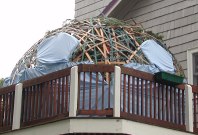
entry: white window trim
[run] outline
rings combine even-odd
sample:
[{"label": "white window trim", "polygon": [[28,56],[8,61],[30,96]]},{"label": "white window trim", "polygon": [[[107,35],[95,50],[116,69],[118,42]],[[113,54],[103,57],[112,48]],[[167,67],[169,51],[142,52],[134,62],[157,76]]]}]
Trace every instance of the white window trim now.
[{"label": "white window trim", "polygon": [[198,48],[193,48],[195,49],[191,49],[187,50],[187,68],[188,78],[188,82],[189,84],[193,84],[193,65],[192,67],[193,62],[192,58],[194,53],[198,53]]}]

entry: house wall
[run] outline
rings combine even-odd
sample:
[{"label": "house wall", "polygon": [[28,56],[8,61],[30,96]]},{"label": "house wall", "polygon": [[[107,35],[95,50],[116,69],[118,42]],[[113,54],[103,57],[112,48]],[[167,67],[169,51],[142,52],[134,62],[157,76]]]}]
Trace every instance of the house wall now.
[{"label": "house wall", "polygon": [[112,1],[110,0],[75,0],[75,18],[79,20],[85,19],[86,18],[95,17],[101,14],[102,12],[109,3],[110,2]]},{"label": "house wall", "polygon": [[[110,15],[111,16],[119,19],[128,20],[132,18],[138,23],[141,23],[146,30],[151,30],[155,33],[159,33],[164,36],[164,40],[170,50],[175,56],[182,66],[184,71],[187,78],[187,50],[189,49],[198,48],[198,0],[123,0],[115,9]],[[100,0],[97,0],[90,2],[91,0],[76,0],[76,18],[86,18],[89,14],[93,16],[99,14],[98,12],[103,10],[92,10],[95,9],[102,9],[100,5],[96,2]],[[79,5],[84,3],[81,1],[86,1],[90,4],[83,4],[89,6],[80,6],[85,8],[79,9]],[[102,3],[101,1],[98,3]]]}]

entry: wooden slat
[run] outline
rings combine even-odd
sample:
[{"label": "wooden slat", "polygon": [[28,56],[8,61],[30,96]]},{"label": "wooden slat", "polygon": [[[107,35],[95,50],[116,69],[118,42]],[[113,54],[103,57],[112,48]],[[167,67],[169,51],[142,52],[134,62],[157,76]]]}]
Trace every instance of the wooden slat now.
[{"label": "wooden slat", "polygon": [[174,86],[174,121],[176,124],[177,120],[177,111],[176,108],[177,110],[176,97],[176,88]]},{"label": "wooden slat", "polygon": [[111,93],[111,79],[112,81],[111,75],[112,77],[111,72],[108,72],[108,76],[109,74],[108,79],[109,77],[108,82],[108,108],[110,108],[111,100],[111,95],[110,97]]},{"label": "wooden slat", "polygon": [[[152,115],[153,110],[152,112],[153,107],[152,102],[152,93],[153,93],[152,89],[153,91],[152,86],[153,82],[151,80],[150,83],[150,118],[154,117]],[[154,98],[154,100],[155,100],[155,99]]]},{"label": "wooden slat", "polygon": [[166,87],[166,92],[165,90],[166,94],[165,97],[166,95],[166,121],[169,121],[169,113],[170,111],[169,106],[170,108],[169,103],[169,92],[167,84]]},{"label": "wooden slat", "polygon": [[102,110],[104,110],[104,82],[105,78],[104,80],[104,74],[102,74]]},{"label": "wooden slat", "polygon": [[96,105],[95,110],[98,110],[98,72],[96,72],[96,95],[95,100],[96,98],[95,102],[96,104],[95,107]]},{"label": "wooden slat", "polygon": [[157,91],[158,95],[158,117],[159,121],[161,118],[161,114],[160,107],[161,109],[160,102],[160,94],[161,96],[160,92],[161,94],[160,88],[161,86],[158,82],[158,93]]},{"label": "wooden slat", "polygon": [[140,78],[145,80],[154,81],[154,76],[152,74],[144,72],[130,68],[125,67],[121,67],[121,73],[124,74],[130,75],[136,77]]},{"label": "wooden slat", "polygon": [[185,125],[185,112],[184,114],[185,110],[185,105],[184,101],[185,103],[185,98],[184,91],[182,91],[182,118],[183,122],[182,120],[183,123],[181,124]]},{"label": "wooden slat", "polygon": [[83,74],[83,96],[82,105],[82,109],[85,109],[85,71]]},{"label": "wooden slat", "polygon": [[128,105],[127,110],[128,108],[128,112],[129,114],[131,109],[130,106],[130,102],[131,100],[130,95],[131,97],[130,90],[131,90],[130,87],[131,83],[130,82],[130,76],[128,76]]},{"label": "wooden slat", "polygon": [[124,75],[124,79],[123,88],[124,86],[123,91],[123,112],[126,112],[126,75]]},{"label": "wooden slat", "polygon": [[29,80],[23,82],[23,88],[37,84],[45,82],[59,78],[63,77],[67,75],[70,75],[70,68],[66,68],[66,69],[61,70],[45,75],[44,75],[40,77]]},{"label": "wooden slat", "polygon": [[69,102],[69,84],[68,86],[69,82],[69,76],[66,76],[66,98],[64,99],[66,99],[65,103],[66,101],[66,111],[64,112],[68,112],[69,111],[68,107],[69,109],[69,104],[68,106]]},{"label": "wooden slat", "polygon": [[78,72],[91,72],[89,71],[94,72],[114,72],[114,66],[112,65],[107,65],[103,64],[99,65],[95,64],[88,64],[84,65],[79,65],[78,68]]},{"label": "wooden slat", "polygon": [[180,106],[180,89],[178,89],[178,114],[179,112],[178,117],[178,121],[180,125],[181,123],[181,107],[183,106]]},{"label": "wooden slat", "polygon": [[164,85],[162,85],[162,90],[161,88],[162,96],[162,120],[166,120],[164,118],[165,107],[164,109]]},{"label": "wooden slat", "polygon": [[92,91],[92,73],[91,71],[89,75],[90,75],[89,85],[90,83],[89,88],[89,110],[91,110],[91,105]]},{"label": "wooden slat", "polygon": [[132,76],[132,114],[136,113],[135,112],[135,77]]},{"label": "wooden slat", "polygon": [[145,80],[141,79],[141,116],[143,116],[144,110],[144,81]]},{"label": "wooden slat", "polygon": [[156,120],[156,91],[157,91],[156,87],[156,83],[154,83],[154,117]]},{"label": "wooden slat", "polygon": [[139,78],[137,78],[137,91],[136,89],[137,96],[136,94],[137,98],[137,113],[139,116]]},{"label": "wooden slat", "polygon": [[170,86],[170,119],[172,123],[174,119],[173,118],[173,106],[174,108],[173,103],[173,97],[172,92],[173,94],[172,90],[173,92],[173,88],[174,87]]},{"label": "wooden slat", "polygon": [[148,114],[148,107],[149,109],[148,100],[148,82],[149,81],[145,80],[145,115],[147,118]]}]

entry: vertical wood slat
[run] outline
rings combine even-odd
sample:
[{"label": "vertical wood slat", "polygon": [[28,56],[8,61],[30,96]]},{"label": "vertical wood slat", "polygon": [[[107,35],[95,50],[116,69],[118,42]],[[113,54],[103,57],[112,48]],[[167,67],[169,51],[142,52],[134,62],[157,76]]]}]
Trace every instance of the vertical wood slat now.
[{"label": "vertical wood slat", "polygon": [[66,96],[65,100],[66,98],[65,104],[66,102],[66,111],[64,112],[68,112],[69,110],[69,104],[68,106],[69,102],[69,99],[70,101],[69,96],[69,84],[68,86],[69,82],[69,78],[70,77],[66,76]]},{"label": "vertical wood slat", "polygon": [[[81,80],[80,82],[81,78],[81,73],[79,71],[78,76],[78,99],[77,110],[79,110],[81,105],[81,88],[80,90],[81,86],[80,88],[81,84]],[[67,90],[67,85],[66,87],[66,92]],[[65,105],[67,106],[67,104]],[[66,79],[67,79],[67,78],[66,77]],[[66,98],[67,98],[67,97],[66,96]],[[66,107],[66,108],[67,108],[68,107]]]},{"label": "vertical wood slat", "polygon": [[128,112],[129,114],[131,109],[130,106],[130,100],[131,102],[130,94],[131,96],[130,92],[131,88],[130,90],[130,76],[128,76],[128,85],[127,83],[128,87],[128,108],[127,106],[128,110],[127,108]]},{"label": "vertical wood slat", "polygon": [[65,77],[63,77],[62,80],[62,87],[61,91],[62,89],[61,93],[61,97],[62,95],[61,100],[61,113],[64,113],[64,104],[67,102],[64,103],[65,96],[64,98],[65,93],[64,95],[65,89]]},{"label": "vertical wood slat", "polygon": [[194,127],[197,128],[197,116],[196,118],[197,114],[196,116],[197,104],[196,102],[197,100],[196,101],[197,93],[195,93],[194,92],[193,97],[194,101],[193,99],[194,105]]},{"label": "vertical wood slat", "polygon": [[95,103],[95,110],[98,110],[98,71],[96,74],[96,97],[95,100],[96,98]]},{"label": "vertical wood slat", "polygon": [[148,107],[149,109],[148,100],[148,82],[149,81],[145,80],[145,116],[148,117],[148,110],[149,112]]},{"label": "vertical wood slat", "polygon": [[141,114],[143,117],[144,107],[144,94],[143,90],[144,84],[143,85],[144,82],[142,78],[141,80]]},{"label": "vertical wood slat", "polygon": [[90,82],[89,89],[89,110],[91,110],[91,105],[92,91],[92,72],[90,72],[90,80],[89,84]]},{"label": "vertical wood slat", "polygon": [[2,120],[2,125],[5,126],[4,122],[4,118],[5,118],[4,112],[6,112],[5,107],[5,103],[6,105],[5,100],[5,94],[1,96],[3,96],[3,106],[2,113],[3,111]]},{"label": "vertical wood slat", "polygon": [[158,82],[158,93],[157,91],[158,95],[157,94],[158,98],[158,104],[157,102],[158,106],[158,119],[160,120],[161,119],[161,115],[160,106],[161,108],[160,103],[160,94],[161,96],[160,92],[160,88],[161,86]]},{"label": "vertical wood slat", "polygon": [[169,116],[170,112],[169,114],[170,110],[169,101],[169,97],[170,93],[169,95],[168,85],[166,85],[166,121],[169,121]]},{"label": "vertical wood slat", "polygon": [[8,94],[9,93],[5,94],[5,102],[6,100],[5,108],[5,112],[6,110],[5,116],[4,125],[8,126],[7,125],[8,119]]},{"label": "vertical wood slat", "polygon": [[170,121],[173,122],[173,104],[172,97],[173,99],[172,94],[173,94],[172,91],[172,87],[170,87]]},{"label": "vertical wood slat", "polygon": [[152,112],[153,114],[152,108],[153,110],[152,99],[152,92],[153,94],[152,90],[152,86],[153,82],[151,80],[150,83],[150,118],[153,118]]},{"label": "vertical wood slat", "polygon": [[123,90],[124,88],[123,93],[123,112],[126,112],[126,75],[124,75],[124,81],[123,88],[124,86]]},{"label": "vertical wood slat", "polygon": [[178,111],[178,123],[181,124],[181,112],[180,99],[180,89],[178,89],[178,107],[177,105]]},{"label": "vertical wood slat", "polygon": [[185,125],[185,112],[184,114],[185,110],[185,103],[184,102],[185,100],[184,95],[185,97],[184,92],[186,91],[182,90],[182,118],[183,122],[182,125]]},{"label": "vertical wood slat", "polygon": [[50,108],[49,112],[50,116],[53,116],[53,99],[54,101],[53,96],[53,80],[50,80]]},{"label": "vertical wood slat", "polygon": [[162,96],[162,120],[166,120],[164,118],[165,107],[164,109],[164,85],[162,85],[162,90],[161,88]]},{"label": "vertical wood slat", "polygon": [[104,79],[105,81],[104,76],[104,72],[102,75],[102,110],[104,110]]},{"label": "vertical wood slat", "polygon": [[110,97],[111,91],[111,82],[112,78],[111,77],[112,75],[109,71],[108,73],[109,77],[108,75],[108,81],[107,79],[108,83],[108,111],[111,107],[110,105],[111,103],[111,95]]},{"label": "vertical wood slat", "polygon": [[1,94],[0,96],[0,104],[1,102],[0,107],[0,127],[4,126],[3,125],[2,120],[3,122],[3,111],[4,113],[3,108],[3,99]]},{"label": "vertical wood slat", "polygon": [[59,82],[61,82],[60,78],[56,79],[59,81],[57,81],[58,89],[58,97],[57,101],[58,99],[57,104],[57,114],[60,114],[60,93],[61,95],[60,91],[60,87],[61,83]]},{"label": "vertical wood slat", "polygon": [[156,87],[156,83],[154,83],[154,117],[156,120],[156,91],[157,91]]},{"label": "vertical wood slat", "polygon": [[137,98],[137,113],[139,116],[139,78],[137,78],[137,92],[136,90],[137,96],[136,94]]},{"label": "vertical wood slat", "polygon": [[174,122],[177,123],[177,112],[176,107],[177,109],[176,98],[176,88],[174,88]]},{"label": "vertical wood slat", "polygon": [[132,77],[132,114],[135,114],[135,77]]},{"label": "vertical wood slat", "polygon": [[83,98],[82,105],[82,109],[85,109],[85,72],[83,72]]}]

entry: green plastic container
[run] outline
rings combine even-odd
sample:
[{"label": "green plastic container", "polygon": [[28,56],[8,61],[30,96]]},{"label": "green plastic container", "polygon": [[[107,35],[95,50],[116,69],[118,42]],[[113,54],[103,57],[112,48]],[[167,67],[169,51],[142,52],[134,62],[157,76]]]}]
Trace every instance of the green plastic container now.
[{"label": "green plastic container", "polygon": [[159,82],[164,84],[173,85],[177,85],[183,83],[183,79],[185,78],[174,74],[172,74],[165,72],[157,72],[159,73],[155,73],[154,77],[156,82]]}]

